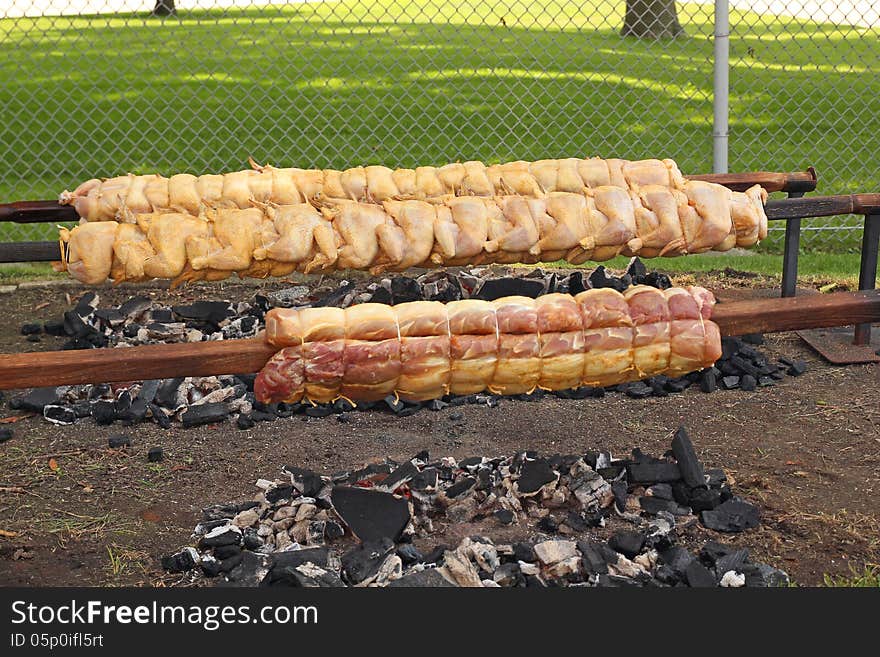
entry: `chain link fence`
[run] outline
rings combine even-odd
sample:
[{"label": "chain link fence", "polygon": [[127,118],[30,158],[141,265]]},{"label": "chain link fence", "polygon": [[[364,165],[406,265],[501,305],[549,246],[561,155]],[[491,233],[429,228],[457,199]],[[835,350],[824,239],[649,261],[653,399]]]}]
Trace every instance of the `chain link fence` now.
[{"label": "chain link fence", "polygon": [[[343,168],[368,162],[407,167],[467,159],[494,161],[573,156],[674,157],[686,173],[709,172],[712,164],[713,3],[709,0],[673,4],[671,0],[631,0],[627,18],[627,0],[464,0],[362,0],[283,2],[244,0],[177,0],[174,15],[151,16],[156,0],[8,0],[0,3],[0,144],[0,201],[50,198],[88,178],[122,173],[221,172],[245,167],[247,157],[287,166]],[[731,0],[730,170],[797,170],[813,163],[820,172],[820,192],[880,191],[880,18],[870,2],[784,2],[773,0]],[[856,221],[832,219],[805,222],[804,247],[837,250],[854,247],[860,238]],[[0,239],[47,239],[55,235],[50,227],[6,225]],[[625,24],[631,33],[679,31],[678,38],[651,39],[620,35]],[[764,248],[779,246],[777,232]]]}]

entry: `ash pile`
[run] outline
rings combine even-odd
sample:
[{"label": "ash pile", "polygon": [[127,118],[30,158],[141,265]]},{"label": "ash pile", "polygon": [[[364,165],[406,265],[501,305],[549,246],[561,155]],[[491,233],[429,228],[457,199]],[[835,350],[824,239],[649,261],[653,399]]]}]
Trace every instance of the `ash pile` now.
[{"label": "ash pile", "polygon": [[[117,307],[100,307],[99,295],[90,291],[57,321],[24,324],[20,330],[27,340],[40,341],[47,335],[66,338],[61,349],[80,349],[250,338],[263,329],[265,312],[274,307],[347,306],[365,302],[393,304],[419,300],[451,301],[468,298],[491,300],[511,295],[534,297],[555,292],[576,294],[590,288],[611,288],[622,291],[635,283],[665,289],[673,284],[665,273],[648,272],[642,262],[634,257],[622,275],[614,276],[602,265],[589,273],[574,271],[565,273],[492,267],[431,271],[416,278],[401,276],[379,280],[334,281],[314,288],[298,285],[242,301],[198,301],[188,305],[163,306],[144,296],[133,297]],[[10,408],[42,414],[49,422],[66,425],[91,416],[97,424],[153,422],[166,429],[178,421],[185,427],[235,420],[238,429],[248,430],[258,423],[299,415],[314,417],[334,416],[345,423],[353,411],[379,410],[406,417],[424,409],[436,411],[461,404],[500,405],[503,398],[489,393],[444,398],[420,403],[403,402],[393,395],[380,402],[360,402],[355,406],[344,398],[329,404],[259,404],[253,398],[254,373],[234,376],[185,377],[118,384],[86,385],[36,389],[10,401]],[[612,391],[638,399],[667,396],[695,387],[707,394],[718,389],[752,391],[806,371],[806,362],[782,358],[774,362],[756,347],[763,343],[762,335],[752,335],[741,338],[723,338],[723,357],[711,368],[674,378],[662,376],[607,388],[586,387],[549,393],[539,390],[507,399],[534,401],[548,393],[564,399],[599,398]]]},{"label": "ash pile", "polygon": [[[759,526],[759,508],[735,496],[722,469],[704,469],[684,428],[674,433],[671,450],[658,459],[634,449],[631,458],[616,459],[606,452],[542,457],[531,451],[504,457],[443,458],[434,460],[425,451],[402,463],[389,460],[354,471],[326,475],[296,467],[283,467],[287,479],[256,482],[261,491],[252,501],[210,506],[192,536],[198,543],[161,559],[165,571],[182,574],[181,583],[211,582],[230,586],[355,587],[449,586],[488,587],[609,586],[715,587],[780,586],[789,583],[785,572],[750,559],[748,550],[705,537],[742,532]],[[448,529],[465,523],[480,533],[465,537],[454,546],[432,543]],[[701,545],[694,551],[680,544],[679,537],[697,535]]]}]

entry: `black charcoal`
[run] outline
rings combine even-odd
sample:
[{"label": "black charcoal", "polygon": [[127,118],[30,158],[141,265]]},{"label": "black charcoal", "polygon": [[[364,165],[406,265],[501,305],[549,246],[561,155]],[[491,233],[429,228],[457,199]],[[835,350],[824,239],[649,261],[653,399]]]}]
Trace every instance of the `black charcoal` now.
[{"label": "black charcoal", "polygon": [[739,500],[729,500],[711,510],[707,510],[700,513],[700,518],[704,526],[714,530],[729,533],[735,533],[759,526],[760,513],[757,507],[749,503]]},{"label": "black charcoal", "polygon": [[393,541],[397,541],[411,518],[407,501],[387,493],[345,486],[337,486],[332,489],[330,500],[336,512],[356,537],[363,541],[368,541],[389,538]]},{"label": "black charcoal", "polygon": [[557,475],[551,468],[546,459],[525,460],[520,471],[520,476],[516,483],[518,491],[523,494],[529,495],[537,492],[545,485],[556,480]]},{"label": "black charcoal", "polygon": [[386,558],[394,550],[394,543],[386,537],[373,540],[367,540],[361,545],[341,556],[343,578],[352,585],[358,584],[375,576]]},{"label": "black charcoal", "polygon": [[148,450],[147,459],[150,462],[159,462],[163,460],[164,455],[162,447],[153,447]]},{"label": "black charcoal", "polygon": [[44,408],[49,405],[57,405],[60,400],[57,388],[48,387],[34,389],[22,397],[14,398],[10,403],[10,408],[17,410],[21,410],[42,413]]},{"label": "black charcoal", "polygon": [[646,538],[645,533],[625,530],[614,533],[608,541],[608,545],[614,550],[622,554],[631,559],[640,553],[645,543]]},{"label": "black charcoal", "polygon": [[111,424],[117,419],[116,404],[113,400],[107,400],[101,399],[96,401],[92,404],[91,411],[92,416],[95,422],[100,425],[107,425]]},{"label": "black charcoal", "polygon": [[684,427],[679,427],[676,431],[672,440],[671,447],[677,462],[678,468],[685,483],[692,487],[705,486],[705,474],[701,463],[694,449],[693,444]]},{"label": "black charcoal", "polygon": [[6,427],[0,429],[0,444],[4,443],[12,439],[14,434],[13,429]]},{"label": "black charcoal", "polygon": [[21,326],[20,330],[21,334],[26,336],[38,334],[42,332],[43,328],[41,324],[37,323],[26,323]]},{"label": "black charcoal", "polygon": [[185,428],[219,422],[227,419],[229,414],[229,410],[225,403],[206,403],[204,404],[191,406],[185,411],[181,417],[182,424]]},{"label": "black charcoal", "polygon": [[655,483],[672,482],[681,479],[681,473],[678,464],[665,461],[659,461],[655,462],[647,461],[649,462],[633,463],[626,466],[627,475],[630,483],[644,483],[651,484]]},{"label": "black charcoal", "polygon": [[697,560],[692,560],[688,565],[685,571],[685,580],[689,586],[693,588],[712,587],[716,587],[716,579],[714,574]]},{"label": "black charcoal", "polygon": [[174,554],[161,557],[161,565],[164,570],[171,573],[181,573],[190,571],[195,567],[199,560],[199,556],[195,549],[188,547]]},{"label": "black charcoal", "polygon": [[131,447],[132,443],[132,440],[130,436],[123,434],[116,434],[108,438],[108,446],[111,448],[122,448]]},{"label": "black charcoal", "polygon": [[77,418],[76,414],[72,408],[60,405],[46,405],[43,410],[43,417],[54,424],[63,425],[69,425],[74,423]]},{"label": "black charcoal", "polygon": [[506,278],[489,279],[484,282],[477,293],[474,298],[488,301],[492,301],[507,296],[523,296],[533,298],[537,298],[544,290],[544,281],[523,278],[505,277]]}]

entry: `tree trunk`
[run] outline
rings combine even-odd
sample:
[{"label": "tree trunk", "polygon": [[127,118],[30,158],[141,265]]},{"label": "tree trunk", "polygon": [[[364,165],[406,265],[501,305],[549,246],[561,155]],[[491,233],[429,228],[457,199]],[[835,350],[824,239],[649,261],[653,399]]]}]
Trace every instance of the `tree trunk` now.
[{"label": "tree trunk", "polygon": [[683,35],[684,31],[678,19],[675,0],[627,0],[624,24],[620,35],[648,39],[674,38]]},{"label": "tree trunk", "polygon": [[174,0],[156,0],[152,14],[158,16],[167,16],[172,15],[176,12],[175,7]]}]

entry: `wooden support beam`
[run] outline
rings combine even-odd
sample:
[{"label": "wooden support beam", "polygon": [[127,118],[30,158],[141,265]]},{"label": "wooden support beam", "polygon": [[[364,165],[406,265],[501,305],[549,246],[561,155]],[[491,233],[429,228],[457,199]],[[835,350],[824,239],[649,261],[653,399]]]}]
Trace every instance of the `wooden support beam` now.
[{"label": "wooden support beam", "polygon": [[781,172],[762,172],[716,174],[702,174],[686,176],[688,180],[699,180],[723,185],[735,191],[744,191],[755,184],[759,184],[769,192],[805,193],[814,191],[817,185],[818,177],[814,167],[809,167],[806,171],[785,173]]},{"label": "wooden support beam", "polygon": [[[10,389],[90,383],[115,382],[188,376],[202,376],[258,372],[277,349],[256,338],[244,340],[229,340],[129,347],[0,355],[0,389]],[[712,319],[719,325],[722,335],[736,335],[849,325],[855,323],[880,321],[880,290],[778,299],[748,300],[715,305]]]}]

